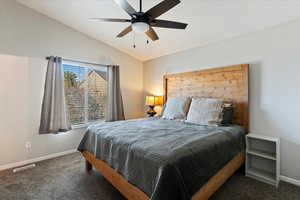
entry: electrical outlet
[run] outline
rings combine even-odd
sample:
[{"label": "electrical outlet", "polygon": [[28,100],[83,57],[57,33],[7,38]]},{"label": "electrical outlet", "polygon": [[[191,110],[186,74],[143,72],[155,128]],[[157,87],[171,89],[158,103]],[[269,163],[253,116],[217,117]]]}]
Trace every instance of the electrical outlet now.
[{"label": "electrical outlet", "polygon": [[31,149],[31,142],[27,141],[25,144],[25,148],[27,149]]}]

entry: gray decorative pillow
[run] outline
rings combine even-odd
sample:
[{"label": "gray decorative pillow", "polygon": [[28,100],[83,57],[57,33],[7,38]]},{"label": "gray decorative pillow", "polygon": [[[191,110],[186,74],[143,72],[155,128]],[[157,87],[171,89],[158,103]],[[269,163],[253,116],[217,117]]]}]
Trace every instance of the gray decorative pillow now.
[{"label": "gray decorative pillow", "polygon": [[191,98],[187,97],[170,97],[172,98],[168,98],[163,113],[162,118],[169,119],[186,119],[187,112],[188,112],[191,100]]},{"label": "gray decorative pillow", "polygon": [[186,122],[195,123],[195,124],[204,125],[215,125],[215,126],[220,124],[222,120],[223,103],[222,99],[202,98],[193,98],[191,103]]}]

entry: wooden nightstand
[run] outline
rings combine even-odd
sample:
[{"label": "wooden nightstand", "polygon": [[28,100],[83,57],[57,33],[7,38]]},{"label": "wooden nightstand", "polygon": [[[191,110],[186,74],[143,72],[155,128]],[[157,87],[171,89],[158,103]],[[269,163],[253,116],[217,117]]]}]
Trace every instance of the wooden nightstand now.
[{"label": "wooden nightstand", "polygon": [[280,139],[261,135],[253,134],[248,134],[246,137],[246,176],[253,178],[258,180],[278,187],[279,182],[280,168]]}]

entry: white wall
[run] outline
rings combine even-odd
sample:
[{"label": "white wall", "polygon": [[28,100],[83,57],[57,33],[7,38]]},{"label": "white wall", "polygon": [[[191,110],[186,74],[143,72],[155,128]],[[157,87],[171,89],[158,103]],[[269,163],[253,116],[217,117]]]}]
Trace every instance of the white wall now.
[{"label": "white wall", "polygon": [[[120,65],[121,77],[121,86],[123,95],[126,117],[133,117],[142,115],[143,73],[142,63],[135,59],[105,44],[92,39],[45,16],[37,13],[32,10],[21,5],[12,0],[0,0],[0,55],[0,96],[0,166],[6,164],[64,151],[76,148],[83,134],[83,130],[78,130],[59,135],[47,135],[39,136],[38,132],[41,104],[46,66],[45,56],[56,55],[69,58],[104,63],[114,63]],[[31,151],[27,153],[25,147],[25,141],[29,141],[33,144]]]},{"label": "white wall", "polygon": [[145,93],[157,93],[162,92],[162,75],[167,74],[176,73],[230,65],[235,64],[250,63],[250,131],[252,132],[274,136],[281,138],[281,174],[293,178],[300,180],[300,132],[299,128],[300,112],[300,49],[300,21],[296,21],[291,23],[282,25],[265,31],[250,34],[204,47],[192,49],[152,60],[144,63],[144,89]]}]

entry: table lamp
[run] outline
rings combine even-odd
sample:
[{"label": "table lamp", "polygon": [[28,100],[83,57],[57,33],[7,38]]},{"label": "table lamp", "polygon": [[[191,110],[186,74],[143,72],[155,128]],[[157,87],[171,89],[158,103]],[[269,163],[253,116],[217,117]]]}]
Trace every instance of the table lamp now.
[{"label": "table lamp", "polygon": [[156,111],[154,110],[155,106],[163,105],[163,97],[161,96],[146,96],[146,102],[145,104],[149,106],[149,109],[147,113],[149,116],[150,117],[154,117],[152,116],[156,115]]}]

